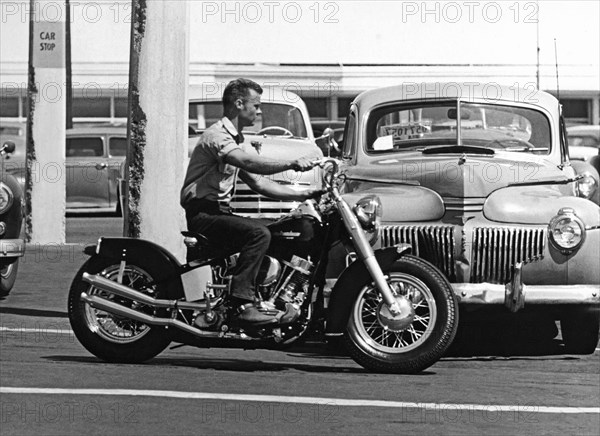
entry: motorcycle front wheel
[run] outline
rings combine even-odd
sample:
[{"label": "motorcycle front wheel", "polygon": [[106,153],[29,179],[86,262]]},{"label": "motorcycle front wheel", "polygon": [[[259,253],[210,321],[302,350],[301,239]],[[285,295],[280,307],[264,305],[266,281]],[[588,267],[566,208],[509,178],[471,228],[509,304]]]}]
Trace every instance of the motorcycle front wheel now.
[{"label": "motorcycle front wheel", "polygon": [[351,311],[345,336],[345,340],[349,354],[357,363],[372,371],[388,373],[415,374],[422,371],[432,365],[440,359],[453,341],[458,325],[458,303],[450,284],[440,271],[428,262],[413,256],[407,255],[399,259],[386,274],[390,287],[399,301],[403,303],[403,313],[397,317],[391,316],[373,282],[361,289]]},{"label": "motorcycle front wheel", "polygon": [[[152,326],[121,316],[109,313],[92,307],[81,299],[82,292],[106,299],[132,309],[154,315],[155,309],[96,288],[82,280],[82,273],[99,274],[106,278],[117,281],[120,266],[119,262],[93,255],[78,271],[71,285],[68,300],[68,313],[71,326],[79,342],[90,352],[101,359],[109,362],[130,363],[140,363],[153,358],[169,345],[170,340],[164,327]],[[122,284],[157,298],[163,298],[164,291],[157,285],[145,286],[153,281],[150,268],[141,260],[133,263],[127,263],[122,273]]]}]

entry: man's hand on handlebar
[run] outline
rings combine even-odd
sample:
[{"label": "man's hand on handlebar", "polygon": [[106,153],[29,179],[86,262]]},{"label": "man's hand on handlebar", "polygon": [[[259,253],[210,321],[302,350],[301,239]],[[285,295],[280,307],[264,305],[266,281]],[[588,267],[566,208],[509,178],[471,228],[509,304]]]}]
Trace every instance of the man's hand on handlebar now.
[{"label": "man's hand on handlebar", "polygon": [[321,162],[321,160],[314,156],[305,156],[295,160],[291,164],[293,170],[303,172],[310,170]]}]

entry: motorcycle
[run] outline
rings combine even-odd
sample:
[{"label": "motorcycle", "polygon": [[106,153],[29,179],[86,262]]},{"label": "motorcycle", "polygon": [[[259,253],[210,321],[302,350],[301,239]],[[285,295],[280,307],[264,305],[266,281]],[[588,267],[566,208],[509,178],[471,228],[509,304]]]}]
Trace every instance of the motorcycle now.
[{"label": "motorcycle", "polygon": [[[376,239],[381,218],[381,205],[376,195],[360,199],[352,209],[339,192],[344,180],[335,159],[322,159],[324,193],[319,201],[307,200],[295,210],[268,225],[272,235],[270,247],[261,265],[257,280],[257,293],[262,308],[279,310],[278,323],[259,326],[247,325],[236,319],[227,303],[228,290],[237,255],[220,256],[216,254],[204,235],[182,231],[187,249],[187,263],[183,265],[166,249],[147,240],[128,238],[101,238],[96,245],[87,246],[84,251],[91,256],[78,271],[71,285],[68,301],[69,320],[76,337],[87,350],[104,361],[136,363],[143,362],[156,356],[172,342],[200,347],[284,348],[308,336],[324,333],[329,342],[344,343],[349,354],[357,363],[372,371],[391,373],[417,373],[437,362],[450,345],[456,333],[458,322],[458,304],[448,280],[437,268],[423,259],[410,255],[411,245],[403,244],[374,251],[370,243]],[[356,253],[355,258],[338,277],[332,290],[326,288],[326,272],[329,252],[340,240]],[[200,293],[194,274],[202,267],[210,266],[210,281]]]}]

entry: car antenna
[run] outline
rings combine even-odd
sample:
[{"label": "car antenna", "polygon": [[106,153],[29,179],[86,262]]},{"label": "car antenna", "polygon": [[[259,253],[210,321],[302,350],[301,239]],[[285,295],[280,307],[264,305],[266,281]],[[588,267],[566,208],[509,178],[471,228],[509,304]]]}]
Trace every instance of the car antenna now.
[{"label": "car antenna", "polygon": [[560,102],[560,98],[559,79],[558,61],[557,54],[557,45],[556,38],[554,38],[555,58],[556,79],[557,93],[557,98]]},{"label": "car antenna", "polygon": [[[555,60],[556,81],[557,91],[558,110],[559,112],[561,126],[563,130],[566,129],[564,122],[560,100],[559,75],[558,65],[557,46],[556,38],[554,38]],[[566,155],[568,156],[568,144],[566,134],[560,136],[561,146],[564,146]],[[565,166],[565,162],[563,162],[558,166],[562,170]],[[567,157],[566,161],[568,165],[568,157]]]}]

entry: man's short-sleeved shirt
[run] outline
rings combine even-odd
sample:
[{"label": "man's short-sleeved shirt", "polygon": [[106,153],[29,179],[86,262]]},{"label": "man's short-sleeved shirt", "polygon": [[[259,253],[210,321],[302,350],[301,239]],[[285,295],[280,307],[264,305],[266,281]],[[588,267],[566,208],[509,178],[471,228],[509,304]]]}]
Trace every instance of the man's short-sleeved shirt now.
[{"label": "man's short-sleeved shirt", "polygon": [[181,192],[180,202],[183,207],[194,199],[201,199],[218,202],[223,206],[228,207],[233,192],[238,169],[224,161],[225,156],[233,150],[242,149],[243,136],[237,130],[228,118],[224,117],[207,129],[200,137],[191,157]]}]

